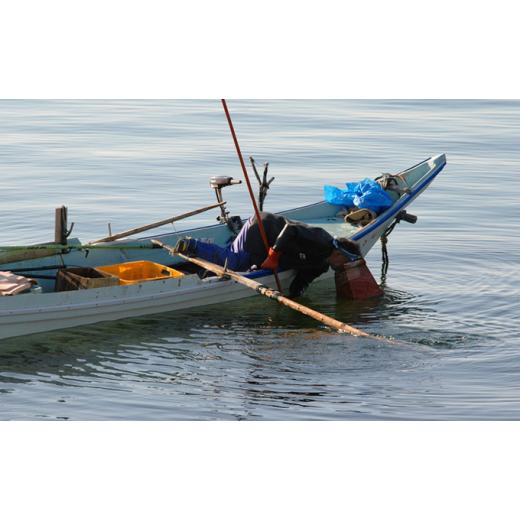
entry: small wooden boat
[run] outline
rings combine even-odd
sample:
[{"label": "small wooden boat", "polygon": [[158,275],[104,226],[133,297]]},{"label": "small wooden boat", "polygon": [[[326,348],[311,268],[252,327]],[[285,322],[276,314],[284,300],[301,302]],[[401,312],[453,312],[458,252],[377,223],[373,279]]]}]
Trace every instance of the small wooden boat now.
[{"label": "small wooden boat", "polygon": [[[6,249],[0,250],[0,271],[10,271],[37,279],[41,287],[41,294],[33,292],[0,297],[0,339],[102,322],[196,307],[235,300],[254,295],[251,291],[233,281],[212,276],[202,278],[183,268],[181,260],[172,257],[164,249],[147,249],[151,239],[160,239],[164,244],[174,245],[179,238],[187,235],[225,245],[232,236],[232,232],[225,223],[210,226],[136,239],[119,240],[100,248],[84,246],[76,239],[70,240],[62,250],[56,245],[57,250],[39,258],[24,259],[18,250],[16,262],[12,260],[12,251]],[[320,202],[279,213],[288,218],[324,228],[333,236],[350,238],[358,243],[364,257],[408,205],[425,190],[446,164],[445,155],[437,155],[393,176],[401,189],[388,192],[394,200],[393,205],[368,224],[362,227],[346,223],[343,217],[338,215],[338,207],[324,202]],[[163,278],[122,285],[111,285],[77,290],[55,291],[55,279],[60,266],[93,268],[133,261],[145,261],[172,267],[180,272],[180,276]],[[259,270],[245,275],[269,286],[275,285],[271,271]],[[294,276],[293,270],[278,273],[284,289],[288,287]],[[321,277],[332,275],[330,270]]]}]

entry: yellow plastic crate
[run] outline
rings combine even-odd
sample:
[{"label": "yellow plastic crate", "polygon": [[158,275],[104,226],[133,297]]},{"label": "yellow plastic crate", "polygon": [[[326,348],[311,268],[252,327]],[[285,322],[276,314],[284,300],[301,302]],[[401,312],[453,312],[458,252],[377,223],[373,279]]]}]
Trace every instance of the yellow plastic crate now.
[{"label": "yellow plastic crate", "polygon": [[163,265],[148,261],[136,261],[96,267],[98,271],[120,278],[120,285],[127,285],[156,280],[171,278],[179,278],[184,276],[184,274],[176,270]]}]

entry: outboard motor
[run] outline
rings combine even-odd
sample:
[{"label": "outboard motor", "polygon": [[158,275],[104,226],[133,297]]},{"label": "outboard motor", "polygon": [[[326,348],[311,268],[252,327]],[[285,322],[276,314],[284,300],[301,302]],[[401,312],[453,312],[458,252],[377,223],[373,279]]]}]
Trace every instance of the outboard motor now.
[{"label": "outboard motor", "polygon": [[[242,180],[236,180],[232,177],[224,176],[213,176],[210,180],[210,187],[215,190],[217,200],[219,203],[223,203],[222,190],[223,188],[231,185],[241,184]],[[229,212],[223,204],[220,208],[222,214],[217,219],[220,223],[225,223],[232,232],[237,235],[242,227],[242,219],[238,216],[229,216]]]}]

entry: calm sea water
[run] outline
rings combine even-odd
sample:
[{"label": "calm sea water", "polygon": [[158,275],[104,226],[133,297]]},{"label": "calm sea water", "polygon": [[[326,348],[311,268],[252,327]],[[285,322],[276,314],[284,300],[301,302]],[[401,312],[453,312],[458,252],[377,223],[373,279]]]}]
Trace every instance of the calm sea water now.
[{"label": "calm sea water", "polygon": [[[0,341],[0,419],[300,419],[520,419],[520,225],[520,102],[514,101],[233,101],[229,103],[244,154],[269,163],[274,180],[265,209],[276,211],[320,200],[324,183],[336,184],[403,169],[432,155],[446,152],[449,164],[433,184],[409,209],[419,217],[417,225],[400,224],[389,239],[390,267],[385,283],[386,294],[380,302],[337,302],[333,282],[315,283],[302,302],[366,331],[407,340],[410,347],[394,347],[330,332],[310,320],[258,297],[235,303],[15,339]],[[242,177],[220,104],[216,101],[1,101],[0,110],[1,243],[8,244],[53,240],[54,208],[65,203],[75,224],[73,235],[85,240],[105,235],[109,221],[114,232],[171,216],[214,201],[207,179],[219,173]],[[233,213],[248,216],[251,211],[244,185],[227,190],[226,198]],[[177,225],[179,229],[214,223],[216,213],[205,213]],[[367,258],[374,274],[380,278],[380,249],[377,245]]]}]

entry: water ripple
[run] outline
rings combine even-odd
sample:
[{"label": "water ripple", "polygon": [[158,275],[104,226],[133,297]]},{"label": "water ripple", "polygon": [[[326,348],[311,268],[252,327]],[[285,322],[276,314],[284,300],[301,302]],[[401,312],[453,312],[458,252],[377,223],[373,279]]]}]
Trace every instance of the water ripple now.
[{"label": "water ripple", "polygon": [[[420,217],[415,227],[402,223],[389,238],[390,263],[383,299],[362,302],[337,301],[332,281],[315,284],[301,302],[362,329],[407,343],[405,347],[333,333],[314,321],[258,297],[236,303],[2,341],[0,352],[0,419],[234,419],[518,419],[520,407],[519,347],[520,285],[519,179],[520,103],[516,101],[320,101],[244,100],[231,103],[244,154],[254,155],[258,162],[269,161],[276,180],[266,206],[273,211],[316,201],[321,195],[321,184],[337,184],[404,168],[434,153],[448,153],[448,167],[410,209]],[[220,174],[240,176],[220,105],[213,101],[0,101],[0,169],[5,197],[0,212],[3,242],[25,243],[52,239],[54,207],[67,203],[78,236],[85,240],[105,234],[107,221],[120,230],[202,206],[214,197],[206,184],[209,177]],[[233,213],[248,216],[251,210],[245,192],[238,187],[225,194]],[[201,214],[177,227],[181,229],[214,223],[215,214]],[[380,253],[377,246],[367,259],[374,274],[380,273]],[[31,185],[31,205],[25,198]]]}]

